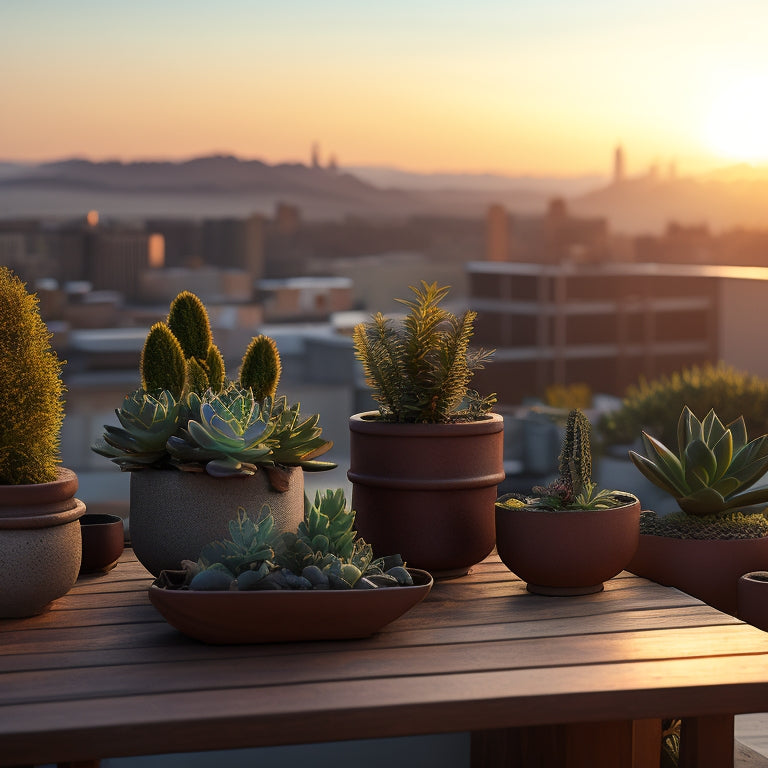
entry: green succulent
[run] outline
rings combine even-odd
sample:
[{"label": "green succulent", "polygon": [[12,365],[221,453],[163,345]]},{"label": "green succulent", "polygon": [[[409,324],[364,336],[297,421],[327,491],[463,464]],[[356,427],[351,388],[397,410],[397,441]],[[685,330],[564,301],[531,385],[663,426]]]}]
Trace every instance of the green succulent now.
[{"label": "green succulent", "polygon": [[271,564],[275,556],[275,548],[279,538],[269,506],[265,504],[260,511],[257,522],[252,521],[243,508],[238,509],[237,518],[229,522],[229,540],[211,542],[202,549],[197,565],[202,570],[207,569],[216,564],[223,565],[235,578],[247,570],[260,569],[265,561]]},{"label": "green succulent", "polygon": [[481,369],[494,353],[483,350],[471,350],[469,346],[476,312],[468,311],[459,317],[438,306],[450,289],[422,281],[422,289],[411,287],[416,297],[414,301],[398,300],[410,310],[403,322],[398,325],[378,312],[369,323],[362,323],[355,327],[353,337],[357,357],[362,363],[366,381],[379,408],[381,419],[398,422],[446,423],[452,421],[477,419],[487,413],[496,401],[495,395],[483,398],[468,387],[475,371]]},{"label": "green succulent", "polygon": [[356,532],[353,527],[355,516],[353,511],[347,510],[345,497],[342,488],[335,491],[327,490],[323,496],[318,491],[312,504],[305,495],[305,508],[304,519],[299,525],[296,533],[290,532],[283,534],[283,548],[278,558],[279,564],[295,573],[301,573],[307,566],[315,566],[342,579],[351,587],[368,571],[373,559],[372,547],[363,540],[356,538]]},{"label": "green succulent", "polygon": [[3,393],[0,402],[0,484],[17,485],[49,482],[56,480],[61,426],[64,418],[63,397],[64,388],[61,377],[61,362],[50,345],[51,335],[40,315],[36,295],[28,293],[24,284],[8,267],[0,266],[0,389]]},{"label": "green succulent", "polygon": [[220,477],[253,475],[260,466],[292,465],[310,469],[327,469],[336,465],[328,463],[311,462],[312,458],[330,449],[332,443],[322,440],[316,425],[319,417],[315,415],[302,422],[299,418],[299,405],[288,408],[285,396],[275,401],[268,397],[261,403],[257,402],[250,389],[241,389],[233,385],[220,394],[209,390],[201,397],[191,392],[188,398],[190,417],[185,427],[167,440],[167,448],[175,465],[182,469],[204,468],[209,475]]},{"label": "green succulent", "polygon": [[169,390],[177,400],[181,398],[184,390],[186,372],[184,355],[181,346],[167,324],[158,322],[151,327],[144,344],[141,355],[140,366],[142,386],[145,391],[164,390]]},{"label": "green succulent", "polygon": [[171,304],[167,321],[168,326],[179,342],[186,358],[195,358],[201,361],[206,361],[209,348],[213,342],[208,315],[203,303],[196,295],[188,291],[183,291],[177,295]]},{"label": "green succulent", "polygon": [[683,512],[694,515],[711,515],[758,504],[768,503],[768,488],[747,490],[768,472],[768,435],[764,435],[749,442],[743,416],[724,426],[712,409],[701,422],[686,405],[678,420],[677,432],[678,450],[677,455],[660,441],[643,431],[642,439],[645,456],[630,450],[630,459],[647,479],[674,497]]},{"label": "green succulent", "polygon": [[355,514],[346,508],[346,500],[342,489],[317,493],[313,503],[305,496],[304,519],[295,532],[277,533],[269,506],[263,505],[257,522],[251,521],[243,508],[239,509],[237,519],[229,523],[230,540],[212,542],[204,547],[196,564],[186,561],[182,564],[187,572],[185,583],[194,590],[337,589],[369,589],[414,584],[399,555],[374,560],[371,547],[356,536],[353,526]]},{"label": "green succulent", "polygon": [[152,393],[139,389],[125,397],[121,408],[115,411],[122,428],[105,424],[103,437],[91,446],[92,450],[112,460],[124,470],[143,469],[149,467],[166,465],[168,456],[166,445],[168,439],[177,431],[180,418],[180,405],[169,390]]}]

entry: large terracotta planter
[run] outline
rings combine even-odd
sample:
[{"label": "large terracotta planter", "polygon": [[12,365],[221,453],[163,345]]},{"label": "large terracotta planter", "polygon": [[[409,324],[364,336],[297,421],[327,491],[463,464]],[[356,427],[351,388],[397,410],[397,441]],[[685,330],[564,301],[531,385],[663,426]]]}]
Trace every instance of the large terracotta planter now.
[{"label": "large terracotta planter", "polygon": [[738,603],[738,583],[741,576],[747,572],[768,569],[768,538],[727,540],[708,540],[680,539],[642,534],[636,554],[627,568],[631,572],[664,585],[675,587],[728,614],[737,615]]},{"label": "large terracotta planter", "polygon": [[66,594],[77,580],[81,561],[81,537],[79,519],[85,512],[85,504],[74,497],[78,487],[77,477],[71,470],[59,468],[57,480],[47,483],[24,485],[0,485],[0,614],[0,618],[25,617],[40,613],[54,600]]},{"label": "large terracotta planter", "polygon": [[131,543],[137,559],[156,577],[163,570],[178,569],[182,560],[197,560],[202,548],[211,541],[229,538],[229,522],[236,518],[240,506],[255,519],[265,503],[269,505],[278,531],[295,530],[304,515],[304,486],[303,469],[293,466],[289,471],[288,491],[278,492],[271,488],[266,471],[259,471],[249,477],[216,478],[204,473],[192,473],[175,470],[144,470],[131,473],[129,527]]},{"label": "large terracotta planter", "polygon": [[351,504],[356,513],[356,529],[379,555],[400,554],[410,566],[426,570],[438,578],[462,575],[491,552],[495,543],[494,510],[498,484],[504,479],[503,460],[503,418],[495,413],[480,421],[451,424],[396,424],[375,420],[375,411],[353,415],[350,419],[350,466],[348,477],[353,487]]},{"label": "large terracotta planter", "polygon": [[605,510],[572,510],[552,511],[496,506],[496,533],[498,554],[506,566],[522,580],[527,582],[528,591],[539,594],[564,596],[589,594],[602,591],[605,582],[619,573],[627,567],[638,545],[639,534],[640,502],[634,495],[628,494],[626,505]]}]

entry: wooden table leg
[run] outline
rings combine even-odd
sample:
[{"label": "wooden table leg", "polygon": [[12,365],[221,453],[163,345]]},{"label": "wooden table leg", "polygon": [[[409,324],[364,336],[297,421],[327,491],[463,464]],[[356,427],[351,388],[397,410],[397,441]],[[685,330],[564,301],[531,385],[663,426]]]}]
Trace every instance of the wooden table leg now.
[{"label": "wooden table leg", "polygon": [[734,715],[717,715],[682,719],[681,727],[679,768],[734,768]]},{"label": "wooden table leg", "polygon": [[661,720],[648,720],[572,724],[503,729],[473,732],[471,742],[471,768],[660,768]]}]

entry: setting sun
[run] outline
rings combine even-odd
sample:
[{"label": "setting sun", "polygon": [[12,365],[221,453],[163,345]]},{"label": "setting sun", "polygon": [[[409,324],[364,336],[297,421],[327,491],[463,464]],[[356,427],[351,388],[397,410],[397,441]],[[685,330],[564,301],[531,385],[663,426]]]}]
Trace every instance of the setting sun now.
[{"label": "setting sun", "polygon": [[743,161],[759,161],[768,160],[768,102],[765,98],[768,88],[768,73],[758,76],[750,76],[731,83],[713,100],[705,126],[705,140],[713,152],[727,159]]}]

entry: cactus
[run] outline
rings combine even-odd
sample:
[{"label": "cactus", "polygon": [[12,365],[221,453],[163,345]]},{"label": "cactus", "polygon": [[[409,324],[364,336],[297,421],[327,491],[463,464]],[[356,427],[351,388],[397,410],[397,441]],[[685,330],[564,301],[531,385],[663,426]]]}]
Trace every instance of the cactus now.
[{"label": "cactus", "polygon": [[239,382],[241,387],[252,389],[256,399],[261,401],[268,397],[275,398],[281,372],[281,363],[276,344],[269,336],[260,335],[253,338],[248,347],[242,361]]},{"label": "cactus", "polygon": [[591,478],[592,467],[591,444],[590,436],[591,426],[587,416],[579,409],[572,409],[569,414],[559,460],[559,475],[554,481],[545,486],[534,486],[531,497],[513,493],[504,495],[497,500],[497,506],[509,509],[524,507],[536,509],[555,510],[584,510],[608,509],[627,503],[627,495],[611,490],[598,488]]},{"label": "cactus", "polygon": [[50,334],[39,313],[37,296],[27,292],[25,285],[9,268],[0,267],[0,384],[3,396],[0,400],[0,484],[27,484],[48,482],[56,480],[60,432],[64,416],[62,399],[64,388],[61,378],[61,363],[50,345]]},{"label": "cactus", "polygon": [[211,344],[206,358],[206,363],[208,379],[210,388],[215,392],[220,392],[225,388],[226,384],[225,366],[223,358],[219,349],[215,344]]},{"label": "cactus", "polygon": [[206,361],[209,348],[213,342],[208,314],[201,300],[194,294],[188,291],[183,291],[177,295],[171,304],[167,322],[170,329],[179,342],[186,358],[195,358],[200,361]]},{"label": "cactus", "polygon": [[181,398],[185,385],[186,371],[184,353],[178,340],[171,331],[167,324],[160,322],[151,327],[142,350],[140,364],[142,386],[145,391],[168,390],[176,400]]},{"label": "cactus", "polygon": [[590,437],[591,427],[588,419],[580,409],[572,409],[568,415],[562,449],[559,459],[559,474],[561,482],[567,493],[566,503],[570,502],[581,493],[590,484],[592,473],[591,444]]}]

